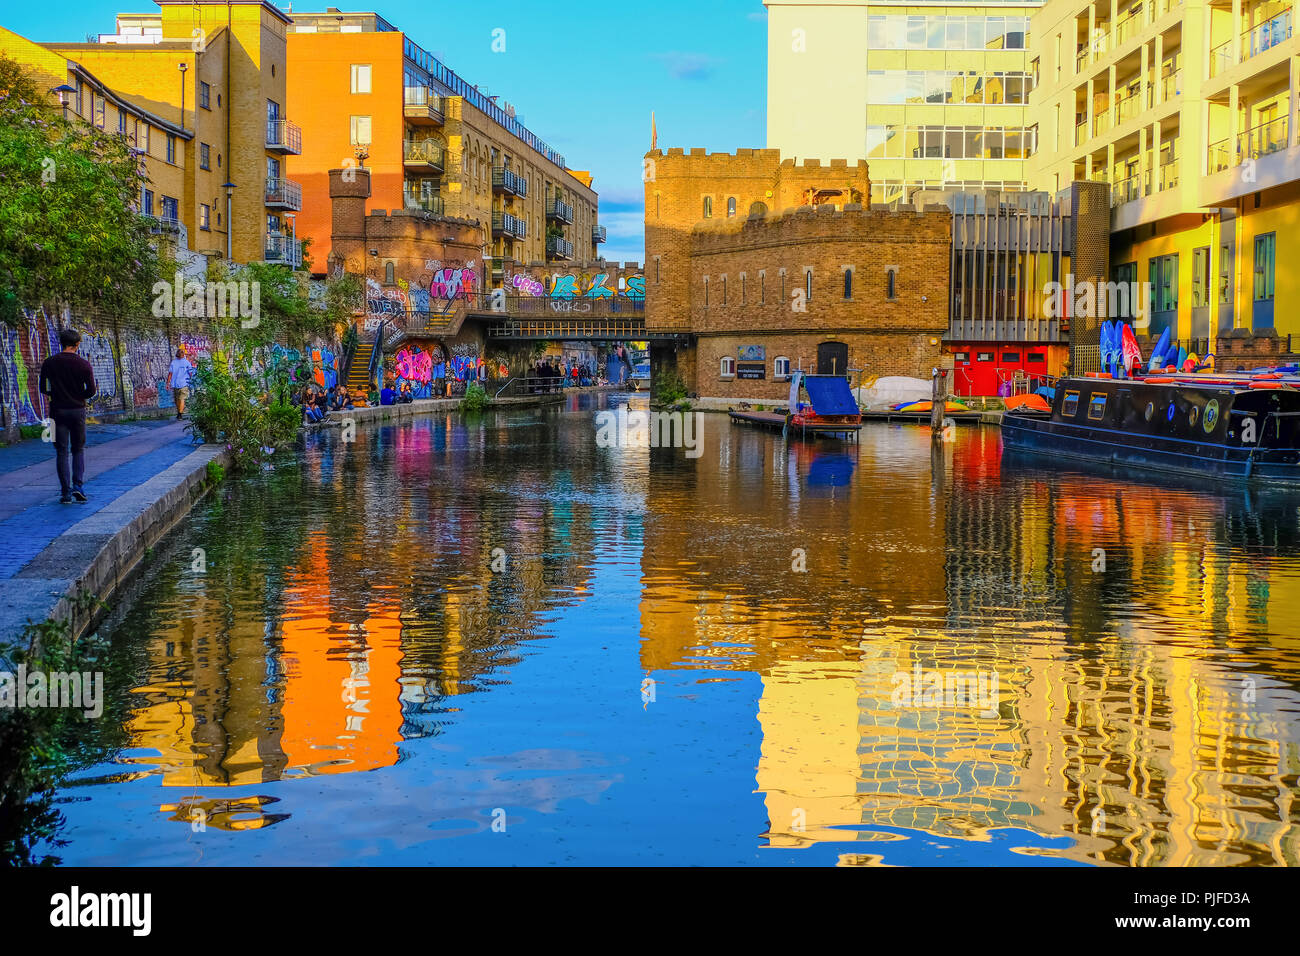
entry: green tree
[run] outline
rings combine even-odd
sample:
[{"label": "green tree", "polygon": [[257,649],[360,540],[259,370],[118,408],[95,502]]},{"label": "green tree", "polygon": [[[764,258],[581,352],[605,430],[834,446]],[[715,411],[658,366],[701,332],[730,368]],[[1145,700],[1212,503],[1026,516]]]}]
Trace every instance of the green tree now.
[{"label": "green tree", "polygon": [[148,311],[158,261],[146,222],[135,211],[146,178],[143,160],[122,133],[102,131],[75,119],[69,121],[47,93],[47,78],[0,54],[0,290],[0,318],[14,324],[20,317],[19,309],[60,302],[75,307],[97,307],[122,316]]}]

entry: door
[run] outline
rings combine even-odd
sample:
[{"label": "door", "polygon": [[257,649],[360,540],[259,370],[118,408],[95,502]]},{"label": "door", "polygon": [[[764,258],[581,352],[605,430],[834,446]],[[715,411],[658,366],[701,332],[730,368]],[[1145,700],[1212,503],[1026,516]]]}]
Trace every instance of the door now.
[{"label": "door", "polygon": [[973,386],[972,371],[969,351],[962,350],[954,352],[954,394],[960,396],[969,396],[973,394]]},{"label": "door", "polygon": [[1210,247],[1196,248],[1193,252],[1193,280],[1191,322],[1191,335],[1193,339],[1209,339],[1210,333]]},{"label": "door", "polygon": [[832,342],[819,343],[817,354],[817,375],[847,375],[848,361],[848,349],[846,343]]},{"label": "door", "polygon": [[1023,371],[1022,354],[1018,349],[1008,349],[1004,348],[999,351],[998,372],[998,381],[999,389],[998,394],[1015,394],[1011,387],[1016,378],[1017,373]]},{"label": "door", "polygon": [[990,349],[982,351],[977,349],[974,353],[974,361],[971,365],[971,394],[977,396],[997,396],[997,372],[996,353]]},{"label": "door", "polygon": [[1254,246],[1254,290],[1252,316],[1252,326],[1254,330],[1274,327],[1274,278],[1276,233],[1269,233],[1255,237]]}]

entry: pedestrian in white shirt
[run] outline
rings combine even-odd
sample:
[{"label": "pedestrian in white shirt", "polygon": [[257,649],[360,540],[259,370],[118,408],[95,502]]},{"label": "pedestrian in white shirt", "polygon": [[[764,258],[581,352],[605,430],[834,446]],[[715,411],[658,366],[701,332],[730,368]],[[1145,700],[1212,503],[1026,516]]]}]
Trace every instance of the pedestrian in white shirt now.
[{"label": "pedestrian in white shirt", "polygon": [[190,384],[196,367],[186,357],[185,346],[181,345],[177,350],[175,359],[170,363],[166,384],[172,390],[177,412],[176,416],[177,420],[181,420],[183,416],[186,402],[190,392]]}]

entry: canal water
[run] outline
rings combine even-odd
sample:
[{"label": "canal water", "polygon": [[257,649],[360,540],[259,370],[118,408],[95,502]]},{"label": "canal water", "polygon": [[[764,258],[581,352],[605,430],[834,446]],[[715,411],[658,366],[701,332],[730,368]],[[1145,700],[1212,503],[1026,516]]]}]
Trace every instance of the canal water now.
[{"label": "canal water", "polygon": [[303,453],[256,478],[228,482],[184,523],[104,630],[114,647],[105,715],[92,723],[91,758],[58,792],[66,864],[256,864],[1295,865],[1299,858],[1300,498],[1002,457],[996,428],[963,428],[936,452],[920,427],[867,425],[858,444],[790,441],[706,415],[700,456],[678,449],[598,448],[595,411],[627,397],[573,396],[562,407],[428,417],[398,426],[314,435]]}]

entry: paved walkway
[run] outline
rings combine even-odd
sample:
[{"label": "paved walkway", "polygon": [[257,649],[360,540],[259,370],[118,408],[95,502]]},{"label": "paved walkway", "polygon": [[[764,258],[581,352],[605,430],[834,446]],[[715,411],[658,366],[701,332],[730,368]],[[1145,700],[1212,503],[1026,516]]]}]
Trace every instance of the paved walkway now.
[{"label": "paved walkway", "polygon": [[53,445],[33,439],[0,448],[0,624],[13,626],[12,616],[44,609],[50,595],[31,594],[16,579],[29,576],[20,574],[61,537],[93,515],[118,511],[137,489],[192,455],[197,449],[181,422],[171,421],[114,425],[88,425],[85,485],[89,500],[83,504],[59,504]]}]

